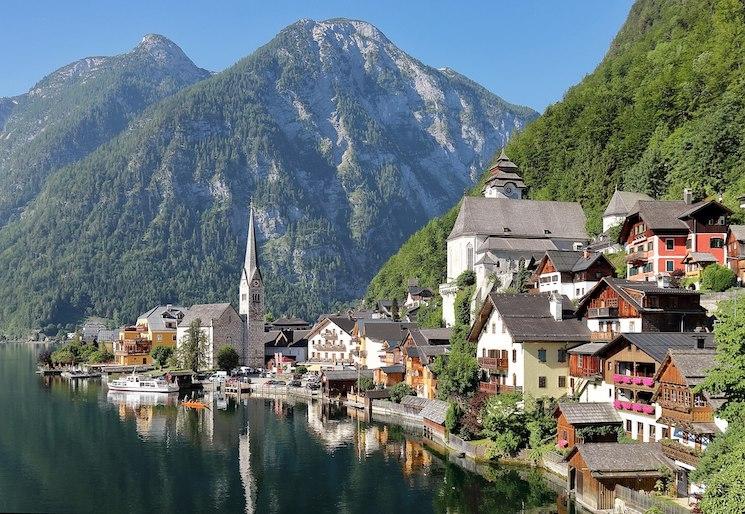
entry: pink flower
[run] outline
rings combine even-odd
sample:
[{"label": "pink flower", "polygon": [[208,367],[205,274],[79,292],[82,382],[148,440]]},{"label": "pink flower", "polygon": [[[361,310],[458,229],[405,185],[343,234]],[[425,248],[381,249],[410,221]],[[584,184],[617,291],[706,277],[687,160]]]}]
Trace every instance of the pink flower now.
[{"label": "pink flower", "polygon": [[560,439],[557,444],[558,447],[561,448],[566,448],[568,445],[568,441],[564,439]]},{"label": "pink flower", "polygon": [[637,403],[633,404],[633,410],[636,412],[642,412],[643,410],[643,406],[640,404],[635,404]]},{"label": "pink flower", "polygon": [[632,378],[632,382],[637,385],[640,385],[642,382],[642,377],[641,377],[636,376]]},{"label": "pink flower", "polygon": [[614,400],[613,404],[615,409],[621,409],[622,407],[622,402],[619,400]]},{"label": "pink flower", "polygon": [[656,411],[655,410],[654,406],[648,405],[644,405],[642,406],[644,414],[652,414]]},{"label": "pink flower", "polygon": [[616,383],[622,382],[622,376],[619,374],[614,374],[613,377],[613,381]]},{"label": "pink flower", "polygon": [[629,376],[622,376],[622,382],[628,384],[629,384],[632,382],[632,378]]},{"label": "pink flower", "polygon": [[631,410],[633,405],[631,402],[622,402],[622,407],[626,410]]},{"label": "pink flower", "polygon": [[642,381],[645,386],[648,387],[652,387],[654,384],[654,379],[650,377],[644,377]]}]

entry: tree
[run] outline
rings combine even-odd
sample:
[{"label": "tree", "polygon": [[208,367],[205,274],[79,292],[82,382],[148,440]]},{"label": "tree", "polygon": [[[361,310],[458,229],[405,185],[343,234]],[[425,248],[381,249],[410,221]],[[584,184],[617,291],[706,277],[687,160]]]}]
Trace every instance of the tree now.
[{"label": "tree", "polygon": [[707,291],[722,292],[736,285],[736,276],[734,272],[728,268],[715,263],[707,266],[701,271],[701,288]]},{"label": "tree", "polygon": [[217,355],[217,364],[219,369],[226,370],[230,370],[235,368],[238,366],[240,358],[238,354],[232,346],[226,345],[220,348]]},{"label": "tree", "polygon": [[392,299],[391,308],[391,316],[394,322],[395,321],[399,321],[400,317],[399,306],[397,298]]},{"label": "tree", "polygon": [[456,284],[458,288],[462,288],[474,285],[476,281],[475,273],[471,270],[464,270],[456,279]]},{"label": "tree", "polygon": [[52,366],[52,350],[48,348],[44,348],[39,354],[37,358],[38,364],[44,366]]},{"label": "tree", "polygon": [[396,403],[400,403],[403,398],[407,396],[415,396],[416,394],[414,390],[410,385],[405,382],[401,382],[396,384],[390,388],[390,400]]},{"label": "tree", "polygon": [[156,361],[161,368],[166,366],[174,353],[174,348],[171,346],[161,345],[157,345],[152,348],[150,353],[151,357]]},{"label": "tree", "polygon": [[375,385],[372,378],[365,376],[360,376],[359,381],[358,379],[357,385],[358,391],[365,391],[374,389]]},{"label": "tree", "polygon": [[195,371],[202,369],[206,366],[206,357],[207,337],[201,329],[201,319],[196,319],[190,323],[187,333],[182,340],[180,345],[177,351],[179,363],[181,367]]},{"label": "tree", "polygon": [[474,344],[464,339],[452,342],[450,352],[445,356],[439,356],[435,361],[433,369],[437,377],[437,387],[439,399],[448,400],[453,400],[457,397],[466,397],[473,393],[477,385],[479,368],[476,356],[476,348]]}]

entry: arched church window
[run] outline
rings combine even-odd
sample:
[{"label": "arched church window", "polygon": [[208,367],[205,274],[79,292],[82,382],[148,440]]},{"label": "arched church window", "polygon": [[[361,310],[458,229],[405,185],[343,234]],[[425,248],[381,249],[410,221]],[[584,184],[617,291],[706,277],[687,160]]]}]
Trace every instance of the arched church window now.
[{"label": "arched church window", "polygon": [[467,250],[467,269],[469,270],[473,270],[474,258],[473,247],[471,243],[468,243],[466,250]]}]

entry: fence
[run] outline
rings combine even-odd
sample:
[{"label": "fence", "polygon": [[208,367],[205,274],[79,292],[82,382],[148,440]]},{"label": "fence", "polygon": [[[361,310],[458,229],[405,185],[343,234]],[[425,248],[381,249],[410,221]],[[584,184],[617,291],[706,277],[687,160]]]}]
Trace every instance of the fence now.
[{"label": "fence", "polygon": [[645,511],[653,507],[657,508],[664,514],[691,514],[690,510],[684,507],[643,492],[636,491],[620,485],[617,485],[615,489],[616,497],[620,499],[641,511]]},{"label": "fence", "polygon": [[467,455],[479,459],[484,458],[486,450],[485,447],[474,445],[452,434],[449,434],[447,442],[449,447],[456,452],[462,452]]}]

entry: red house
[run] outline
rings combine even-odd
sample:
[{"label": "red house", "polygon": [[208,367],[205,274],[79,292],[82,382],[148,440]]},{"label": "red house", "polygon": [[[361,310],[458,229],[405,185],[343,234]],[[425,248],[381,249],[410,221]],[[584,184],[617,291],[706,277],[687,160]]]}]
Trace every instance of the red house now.
[{"label": "red house", "polygon": [[683,260],[689,252],[707,252],[714,256],[718,263],[726,265],[726,254],[725,247],[731,210],[718,202],[712,200],[693,203],[690,191],[686,191],[684,201],[639,201],[626,218],[621,229],[619,240],[625,246],[627,254],[627,275],[630,280],[649,281],[669,277],[672,272],[685,270]]}]

